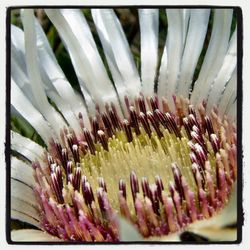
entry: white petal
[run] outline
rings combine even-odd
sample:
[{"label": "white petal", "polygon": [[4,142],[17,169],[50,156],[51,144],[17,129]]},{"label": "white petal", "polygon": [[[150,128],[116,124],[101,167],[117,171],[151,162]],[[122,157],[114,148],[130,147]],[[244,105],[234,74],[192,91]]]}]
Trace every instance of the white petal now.
[{"label": "white petal", "polygon": [[33,141],[13,131],[11,131],[11,149],[18,152],[19,153],[24,156],[30,161],[35,161],[36,159],[41,160],[42,160],[42,156],[44,152],[45,149],[41,146]]},{"label": "white petal", "polygon": [[37,226],[39,225],[39,216],[40,216],[37,208],[18,198],[11,196],[11,218],[13,219],[17,219],[21,221],[27,222],[21,219],[23,218],[27,220],[29,220],[31,221],[27,223]]},{"label": "white petal", "polygon": [[70,103],[69,103],[64,100],[54,91],[47,91],[47,94],[50,99],[55,103],[58,109],[63,115],[64,119],[65,118],[69,125],[76,133],[77,134],[81,132],[79,121],[73,112],[70,106]]},{"label": "white petal", "polygon": [[183,19],[182,17],[183,21],[183,44],[185,44],[188,30],[188,28],[190,20],[191,11],[193,10],[189,9],[183,9],[182,16],[183,14]]},{"label": "white petal", "polygon": [[130,222],[121,217],[119,217],[119,237],[121,242],[125,242],[127,241],[131,242],[132,241],[143,241],[143,238]]},{"label": "white petal", "polygon": [[11,158],[11,178],[18,180],[26,184],[31,187],[33,187],[35,183],[35,181],[33,175],[33,169],[31,165],[13,156]]},{"label": "white petal", "polygon": [[57,29],[70,54],[72,62],[76,71],[80,84],[86,86],[86,87],[95,101],[102,105],[106,102],[112,102],[119,106],[117,96],[110,80],[108,76],[104,66],[94,42],[93,38],[90,32],[89,27],[84,17],[79,10],[73,9],[53,10],[49,9],[45,11]]},{"label": "white petal", "polygon": [[[114,66],[118,69],[121,76],[123,80],[123,83],[126,87],[129,94],[132,98],[138,94],[140,90],[140,81],[138,73],[129,46],[128,42],[124,33],[121,25],[118,19],[113,10],[109,9],[93,9],[92,12],[93,19],[97,28],[98,33],[101,39],[104,51],[109,55],[109,60],[113,60],[112,62]],[[106,39],[106,44],[103,44],[103,39]]]},{"label": "white petal", "polygon": [[60,139],[60,129],[67,125],[66,124],[60,115],[56,111],[49,103],[44,89],[40,73],[37,57],[36,38],[36,34],[34,20],[33,10],[24,9],[22,13],[22,19],[24,28],[25,42],[25,53],[27,70],[29,78],[30,84],[34,98],[36,108],[39,110],[48,121],[54,129],[54,131]]},{"label": "white petal", "polygon": [[[160,70],[158,90],[158,94],[161,96],[166,96],[168,100],[172,100],[172,95],[175,94],[180,68],[181,58],[183,50],[183,10],[172,9],[168,9],[167,11],[168,27],[168,31],[166,45],[165,49],[167,49],[167,65],[164,61],[165,59],[164,57],[166,54],[165,50],[162,58],[162,62]],[[166,75],[161,75],[163,71],[166,71]],[[170,107],[174,103],[170,102]]]},{"label": "white petal", "polygon": [[44,141],[47,145],[51,136],[52,138],[52,131],[48,124],[40,113],[30,102],[25,96],[12,78],[11,80],[11,103],[24,119],[28,121],[38,133]]},{"label": "white petal", "polygon": [[181,63],[181,70],[178,82],[178,86],[177,94],[188,98],[194,72],[201,52],[203,47],[204,40],[206,35],[208,22],[209,18],[210,10],[202,9],[195,9],[190,11],[190,19],[187,34],[185,46]]},{"label": "white petal", "polygon": [[236,241],[237,239],[237,229],[227,228],[202,228],[198,229],[195,229],[189,232],[192,232],[196,234],[204,237],[208,239],[210,242],[215,241]]},{"label": "white petal", "polygon": [[[37,35],[37,47],[39,64],[41,72],[42,82],[47,93],[54,93],[53,96],[49,96],[56,104],[59,109],[69,124],[76,132],[80,132],[80,127],[76,117],[80,112],[82,113],[86,124],[85,125],[89,127],[88,117],[85,106],[83,105],[82,100],[78,94],[74,92],[72,88],[66,79],[61,69],[58,64],[54,55],[49,45],[45,35],[42,30],[42,29],[37,20],[36,20],[35,24]],[[33,106],[37,104],[34,98],[28,77],[26,71],[24,54],[20,53],[19,54],[19,50],[24,51],[24,36],[23,31],[16,27],[12,25],[12,31],[11,56],[11,75],[15,81],[23,91],[28,99],[32,102]],[[58,98],[54,97],[57,96],[57,91],[62,96],[64,100],[60,102],[60,104],[63,102],[68,104],[61,105],[57,104]],[[74,111],[74,115],[68,115]],[[62,105],[65,109],[66,110],[62,110]],[[67,117],[64,116],[67,112]]]},{"label": "white petal", "polygon": [[164,236],[154,236],[147,239],[146,241],[162,242],[179,242],[181,241],[180,237],[180,233],[171,233],[171,234]]},{"label": "white petal", "polygon": [[[27,223],[28,223],[39,228],[39,221],[28,215],[21,212],[17,211],[13,209],[11,211],[11,218],[14,219]],[[25,209],[27,209],[26,207]]]},{"label": "white petal", "polygon": [[210,91],[211,84],[214,80],[218,73],[220,69],[227,51],[231,27],[232,15],[232,9],[216,9],[214,14],[213,27],[211,36],[208,48],[200,71],[199,76],[196,82],[192,93],[191,100],[192,104],[197,104],[204,100],[206,100]]},{"label": "white petal", "polygon": [[159,20],[159,10],[155,9],[140,9],[139,12],[140,29],[141,43],[140,48],[141,46],[141,71],[142,87],[142,91],[145,96],[152,96],[154,92],[154,81],[156,73],[157,66],[158,60],[158,42]]},{"label": "white petal", "polygon": [[47,233],[40,230],[26,229],[23,229],[19,230],[15,230],[11,231],[11,240],[14,242],[18,242],[22,241],[29,242],[41,242],[45,241],[46,242],[61,241],[60,239]]},{"label": "white petal", "polygon": [[37,202],[32,188],[21,182],[11,178],[11,197],[14,197],[23,201],[35,207],[37,207]]},{"label": "white petal", "polygon": [[219,102],[218,108],[220,116],[223,117],[226,112],[228,108],[231,104],[230,100],[234,98],[236,93],[237,85],[236,70],[235,70],[230,80],[225,87],[225,89],[223,93],[222,94],[221,98]]},{"label": "white petal", "polygon": [[216,107],[227,82],[231,79],[232,75],[236,68],[237,60],[237,39],[236,34],[237,32],[235,31],[231,39],[228,51],[224,59],[223,63],[219,72],[216,78],[212,84],[212,88],[210,93],[209,96],[207,104],[207,109],[210,110],[215,105]]},{"label": "white petal", "polygon": [[124,96],[128,96],[129,95],[129,91],[127,88],[126,83],[122,76],[115,59],[112,49],[111,44],[108,39],[109,39],[103,22],[102,21],[101,17],[100,12],[97,12],[93,9],[91,10],[93,19],[95,23],[99,38],[100,38],[104,53],[112,76],[119,99],[120,100],[123,112],[126,113],[127,109],[123,99]]},{"label": "white petal", "polygon": [[228,108],[226,111],[227,116],[234,121],[235,121],[235,120],[237,116],[236,117],[237,112],[236,114],[237,110],[237,106],[235,105],[237,105],[236,92],[235,95],[232,99],[234,100],[232,102],[230,101]]},{"label": "white petal", "polygon": [[[87,124],[88,118],[86,108],[83,103],[82,99],[76,91],[75,91],[67,80],[62,70],[59,65],[55,56],[51,48],[44,32],[41,26],[37,20],[35,20],[35,26],[37,37],[37,46],[40,66],[42,66],[43,71],[46,75],[50,81],[49,82],[49,88],[51,91],[51,82],[54,87],[62,98],[71,106],[73,111],[76,116],[81,112]],[[89,124],[86,125],[89,126]]]}]

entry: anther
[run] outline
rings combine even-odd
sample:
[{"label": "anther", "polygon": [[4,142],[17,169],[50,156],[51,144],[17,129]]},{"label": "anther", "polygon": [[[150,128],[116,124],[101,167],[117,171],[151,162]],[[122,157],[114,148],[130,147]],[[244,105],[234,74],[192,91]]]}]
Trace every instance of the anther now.
[{"label": "anther", "polygon": [[188,113],[191,114],[196,118],[196,113],[193,105],[189,105],[188,108]]},{"label": "anther", "polygon": [[119,182],[119,189],[121,192],[123,197],[126,199],[126,184],[123,179],[120,179]]},{"label": "anther", "polygon": [[192,128],[190,124],[189,125],[189,121],[187,117],[184,117],[183,120],[183,125],[187,134],[189,140],[191,140],[192,139],[191,134]]},{"label": "anther", "polygon": [[208,133],[208,135],[214,134],[214,131],[212,123],[209,117],[210,116],[205,116],[205,123],[206,129]]},{"label": "anther", "polygon": [[175,189],[179,192],[181,200],[184,196],[183,191],[181,184],[181,179],[182,175],[176,163],[172,163],[171,167],[172,171],[174,177]]},{"label": "anther", "polygon": [[107,151],[108,151],[108,142],[105,134],[102,130],[98,130],[97,132],[98,136],[98,139],[100,143],[101,143],[103,148]]},{"label": "anther", "polygon": [[83,131],[85,139],[88,145],[89,149],[91,153],[91,154],[95,154],[95,148],[93,140],[89,131],[88,131],[85,127]]},{"label": "anther", "polygon": [[104,126],[107,133],[109,137],[112,137],[113,133],[112,125],[108,117],[105,113],[101,113],[103,114],[101,115]]},{"label": "anther", "polygon": [[75,163],[79,163],[80,161],[80,157],[79,153],[78,146],[74,144],[72,147],[73,158],[74,158]]},{"label": "anther", "polygon": [[158,110],[160,109],[155,109],[153,114],[154,114],[155,119],[159,121],[163,126],[164,128],[169,130],[171,133],[171,129],[166,118],[165,114],[163,114],[163,113]]},{"label": "anther", "polygon": [[154,118],[153,114],[149,111],[147,113],[147,117],[150,121],[159,138],[162,138],[163,137],[163,133],[161,131],[159,127],[159,122]]},{"label": "anther", "polygon": [[159,199],[162,203],[162,192],[164,189],[163,183],[161,178],[159,178],[161,177],[157,175],[156,177],[155,175],[155,183],[157,187],[158,200]]},{"label": "anther", "polygon": [[75,171],[73,179],[73,183],[72,183],[75,190],[80,191],[81,179],[81,168],[80,163],[77,163],[76,166],[77,166]]},{"label": "anther", "polygon": [[148,134],[149,138],[151,137],[151,131],[152,133],[150,126],[148,122],[147,116],[142,112],[140,112],[139,117],[139,119],[141,123],[142,124],[144,129],[147,134]]},{"label": "anther", "polygon": [[73,165],[72,161],[68,161],[67,163],[66,178],[67,182],[66,180],[67,183],[69,181],[69,177],[72,173],[73,169]]},{"label": "anther", "polygon": [[56,174],[57,173],[51,173],[51,180],[54,191],[56,195],[56,197],[59,203],[63,203],[64,201],[62,194],[61,181],[62,180],[59,180]]},{"label": "anther", "polygon": [[131,142],[133,139],[131,128],[129,123],[128,120],[124,119],[123,122],[123,127],[125,131],[127,138],[128,142]]},{"label": "anther", "polygon": [[94,141],[97,142],[97,132],[99,129],[99,125],[96,117],[95,116],[92,120],[92,124],[91,122],[92,126],[92,133],[94,137]]},{"label": "anther", "polygon": [[153,112],[155,109],[159,109],[159,105],[158,101],[156,97],[153,98],[152,96],[150,99],[150,104]]},{"label": "anther", "polygon": [[113,125],[113,127],[119,130],[121,130],[121,124],[116,108],[114,104],[112,102],[111,104],[111,110],[109,111],[109,115]]},{"label": "anther", "polygon": [[145,197],[147,197],[151,199],[152,198],[151,195],[148,181],[146,177],[143,177],[141,181],[141,184],[144,198]]},{"label": "anther", "polygon": [[141,112],[145,114],[146,114],[146,106],[145,102],[144,97],[140,95],[138,98],[139,107],[140,111]]},{"label": "anther", "polygon": [[168,124],[170,124],[172,131],[175,133],[176,137],[181,137],[181,135],[175,120],[174,120],[173,116],[168,113],[164,114],[166,115],[166,118],[168,122]]},{"label": "anther", "polygon": [[103,178],[101,177],[98,178],[98,183],[100,188],[103,188],[104,191],[107,192],[107,189],[106,184]]},{"label": "anther", "polygon": [[131,125],[135,130],[136,135],[139,135],[140,133],[139,125],[137,115],[135,110],[133,106],[131,106],[129,110],[130,119],[131,123]]},{"label": "anther", "polygon": [[130,182],[131,188],[133,199],[134,203],[135,202],[136,196],[139,191],[139,185],[137,177],[134,171],[132,171],[130,175]]},{"label": "anther", "polygon": [[63,148],[62,151],[62,165],[65,171],[67,170],[67,163],[69,159],[68,157],[68,153],[66,148]]},{"label": "anther", "polygon": [[210,140],[213,150],[215,154],[219,151],[220,146],[219,144],[219,140],[216,134],[211,134],[210,136]]},{"label": "anther", "polygon": [[95,200],[94,197],[92,189],[89,183],[90,182],[87,182],[83,177],[82,180],[82,191],[85,202],[87,205],[91,206],[91,203]]}]

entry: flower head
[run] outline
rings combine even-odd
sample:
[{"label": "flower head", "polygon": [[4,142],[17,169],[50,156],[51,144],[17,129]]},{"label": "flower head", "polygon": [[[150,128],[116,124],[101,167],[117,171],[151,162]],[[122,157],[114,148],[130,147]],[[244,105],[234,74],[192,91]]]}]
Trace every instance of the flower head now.
[{"label": "flower head", "polygon": [[[219,215],[228,204],[237,179],[235,106],[236,98],[236,28],[231,35],[232,9],[215,10],[203,9],[171,9],[166,11],[168,24],[166,41],[161,59],[158,52],[159,10],[155,9],[139,10],[141,70],[139,74],[121,25],[114,11],[109,9],[92,9],[91,13],[111,75],[110,80],[87,22],[80,10],[52,9],[46,10],[47,15],[57,30],[70,56],[79,82],[80,92],[72,88],[57,62],[44,33],[32,10],[25,9],[22,13],[23,31],[13,25],[11,32],[11,90],[13,111],[28,121],[42,138],[45,148],[13,131],[12,136],[12,150],[22,157],[12,156],[11,185],[11,217],[29,223],[45,232],[56,240],[79,241],[115,241],[125,240],[121,234],[121,224],[128,223],[145,239],[170,235],[181,232],[199,221],[209,221]],[[194,76],[205,41],[209,19],[213,21],[211,36],[196,82]],[[12,232],[15,239],[21,239],[25,232],[21,230]]]}]

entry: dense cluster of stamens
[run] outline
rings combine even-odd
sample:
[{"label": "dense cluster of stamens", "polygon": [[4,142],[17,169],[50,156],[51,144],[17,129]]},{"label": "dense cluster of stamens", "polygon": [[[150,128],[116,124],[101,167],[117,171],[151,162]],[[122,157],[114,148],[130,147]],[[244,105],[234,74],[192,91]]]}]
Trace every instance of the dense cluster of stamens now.
[{"label": "dense cluster of stamens", "polygon": [[171,111],[166,100],[155,97],[146,100],[141,95],[132,103],[125,97],[125,102],[127,109],[127,119],[121,119],[114,105],[106,105],[106,112],[100,112],[98,108],[96,116],[91,118],[91,131],[84,127],[83,116],[79,114],[79,123],[83,131],[79,136],[71,129],[64,129],[61,133],[60,142],[52,140],[43,165],[37,162],[33,163],[35,180],[37,184],[34,189],[40,206],[41,226],[49,233],[65,240],[88,241],[119,241],[118,216],[123,216],[137,227],[140,233],[145,237],[164,235],[175,232],[184,228],[190,223],[211,217],[226,205],[237,174],[236,151],[236,135],[235,126],[228,122],[227,118],[220,119],[215,109],[207,116],[205,103],[201,104],[197,110],[184,99],[174,97],[175,111]]}]

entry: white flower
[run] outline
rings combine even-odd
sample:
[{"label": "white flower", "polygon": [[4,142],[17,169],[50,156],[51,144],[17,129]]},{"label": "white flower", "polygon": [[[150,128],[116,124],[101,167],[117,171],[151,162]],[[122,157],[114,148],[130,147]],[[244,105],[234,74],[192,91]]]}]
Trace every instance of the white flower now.
[{"label": "white flower", "polygon": [[[122,27],[114,11],[109,9],[92,9],[91,13],[112,78],[109,77],[87,22],[81,11],[76,9],[47,9],[46,14],[57,30],[69,54],[79,82],[81,93],[72,88],[59,65],[43,31],[32,10],[26,9],[22,12],[23,31],[15,26],[11,26],[11,105],[13,114],[23,117],[40,135],[48,150],[15,132],[11,131],[11,146],[13,151],[19,153],[11,155],[11,217],[35,226],[40,230],[27,229],[12,231],[12,241],[84,240],[125,241],[143,240],[129,223],[117,218],[117,213],[130,220],[145,238],[162,235],[156,240],[165,240],[163,234],[169,234],[167,240],[179,240],[178,235],[184,230],[192,231],[213,240],[236,240],[235,232],[229,229],[226,238],[221,236],[222,226],[236,223],[236,191],[233,191],[237,176],[236,149],[236,84],[237,62],[237,28],[231,33],[233,9],[213,9],[212,32],[197,80],[194,83],[194,75],[205,41],[211,9],[166,9],[168,25],[165,47],[161,58],[158,49],[159,21],[159,9],[139,9],[141,69],[139,73]],[[232,192],[234,196],[226,207]],[[155,184],[151,182],[157,173]],[[134,233],[127,234],[128,228]],[[142,183],[139,189],[138,179]]]}]

